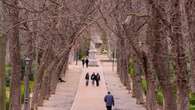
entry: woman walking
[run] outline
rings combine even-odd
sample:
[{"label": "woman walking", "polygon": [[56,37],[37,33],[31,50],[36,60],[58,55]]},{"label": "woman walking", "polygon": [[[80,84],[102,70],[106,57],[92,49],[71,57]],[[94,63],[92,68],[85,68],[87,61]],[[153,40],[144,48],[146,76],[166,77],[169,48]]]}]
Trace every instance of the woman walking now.
[{"label": "woman walking", "polygon": [[88,71],[85,77],[86,81],[86,86],[88,86],[89,80],[89,74]]}]

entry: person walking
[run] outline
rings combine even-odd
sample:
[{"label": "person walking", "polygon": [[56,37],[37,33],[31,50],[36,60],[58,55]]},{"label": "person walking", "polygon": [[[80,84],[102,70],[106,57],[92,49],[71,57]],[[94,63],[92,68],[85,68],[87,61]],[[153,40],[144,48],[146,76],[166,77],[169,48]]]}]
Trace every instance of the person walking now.
[{"label": "person walking", "polygon": [[86,86],[88,86],[89,80],[89,76],[90,78],[88,71],[85,77],[86,82]]},{"label": "person walking", "polygon": [[96,77],[95,73],[93,72],[92,76],[91,74],[92,85],[94,85],[94,84]]},{"label": "person walking", "polygon": [[114,99],[113,94],[112,96],[110,91],[109,90],[107,94],[104,98],[104,101],[106,105],[107,110],[112,110],[112,106],[114,106],[115,102],[114,104]]},{"label": "person walking", "polygon": [[100,74],[98,72],[96,75],[96,80],[95,78],[96,82],[96,85],[98,88],[100,79]]},{"label": "person walking", "polygon": [[82,59],[82,63],[83,69],[85,64],[85,59],[83,57]]},{"label": "person walking", "polygon": [[85,60],[86,66],[88,68],[89,61],[87,57]]}]

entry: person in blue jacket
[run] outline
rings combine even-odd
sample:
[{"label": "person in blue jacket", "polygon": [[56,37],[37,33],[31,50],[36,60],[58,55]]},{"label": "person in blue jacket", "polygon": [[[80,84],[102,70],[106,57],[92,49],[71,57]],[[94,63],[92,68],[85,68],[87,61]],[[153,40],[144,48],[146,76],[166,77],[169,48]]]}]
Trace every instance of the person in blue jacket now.
[{"label": "person in blue jacket", "polygon": [[107,95],[104,97],[104,101],[106,105],[107,110],[112,110],[112,105],[113,107],[115,103],[114,102],[114,98],[112,94],[111,96],[111,92],[108,91]]}]

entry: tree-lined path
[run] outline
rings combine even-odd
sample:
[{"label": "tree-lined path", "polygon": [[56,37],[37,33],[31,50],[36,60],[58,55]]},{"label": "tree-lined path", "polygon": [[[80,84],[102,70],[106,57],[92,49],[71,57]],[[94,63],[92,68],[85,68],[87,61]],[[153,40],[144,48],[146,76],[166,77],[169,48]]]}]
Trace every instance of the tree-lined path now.
[{"label": "tree-lined path", "polygon": [[[115,103],[114,110],[145,110],[143,106],[141,105],[137,105],[135,99],[134,100],[126,89],[121,83],[116,73],[112,71],[112,62],[100,62],[101,61],[105,61],[109,59],[104,55],[102,56],[98,56],[99,62],[98,62],[99,66],[98,67],[94,67],[84,68],[81,70],[81,64],[80,67],[71,65],[68,71],[67,72],[65,80],[66,80],[66,83],[60,83],[58,84],[58,88],[56,90],[56,94],[52,96],[49,100],[44,103],[43,107],[39,107],[39,110],[105,110],[104,97],[109,89],[114,96],[115,98]],[[85,85],[85,75],[88,71],[89,72],[91,77],[92,72],[98,73],[96,72],[100,73],[101,79],[99,88],[95,86],[97,85],[92,85],[92,82],[90,81],[88,86]],[[73,96],[74,98],[74,103],[73,100]],[[77,91],[76,95],[75,91]],[[78,89],[75,88],[78,87]],[[78,83],[79,80],[79,85]]]},{"label": "tree-lined path", "polygon": [[[104,110],[105,105],[103,99],[108,90],[114,95],[116,102],[114,109],[125,110],[142,110],[143,107],[147,110],[195,110],[195,0],[0,0],[0,110],[82,110],[93,109]],[[100,87],[92,87],[94,86],[85,87],[84,75],[88,72],[100,72],[102,78]],[[99,59],[99,67],[82,68],[81,64],[72,66],[70,62],[78,63],[80,59],[96,66],[95,58]],[[115,70],[112,72],[112,59],[116,60]],[[63,84],[61,79],[67,81]],[[62,77],[65,72],[66,76]]]}]

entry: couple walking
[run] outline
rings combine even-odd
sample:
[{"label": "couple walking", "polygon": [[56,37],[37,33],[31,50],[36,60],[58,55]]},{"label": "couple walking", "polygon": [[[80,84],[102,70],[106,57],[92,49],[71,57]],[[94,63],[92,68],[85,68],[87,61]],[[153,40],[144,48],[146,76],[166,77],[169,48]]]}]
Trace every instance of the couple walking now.
[{"label": "couple walking", "polygon": [[[112,110],[112,107],[116,104],[114,102],[114,98],[110,91],[108,91],[106,96],[105,94],[104,100],[106,107],[107,110]],[[91,76],[92,84],[93,86],[96,81],[96,86],[99,86],[100,76],[100,74],[99,73],[95,74],[94,71],[92,75]],[[87,72],[85,77],[86,81],[86,85],[87,87],[89,82],[90,76],[88,72]]]},{"label": "couple walking", "polygon": [[84,68],[85,65],[86,64],[87,69],[88,67],[88,65],[89,61],[87,57],[86,58],[82,58],[82,64]]},{"label": "couple walking", "polygon": [[[98,72],[96,75],[94,71],[92,75],[91,74],[92,85],[94,85],[96,81],[96,86],[98,87],[99,86],[99,82],[101,79],[100,78],[100,74]],[[89,81],[90,77],[89,73],[87,71],[86,77],[85,75],[86,82],[86,86],[88,86]]]}]

